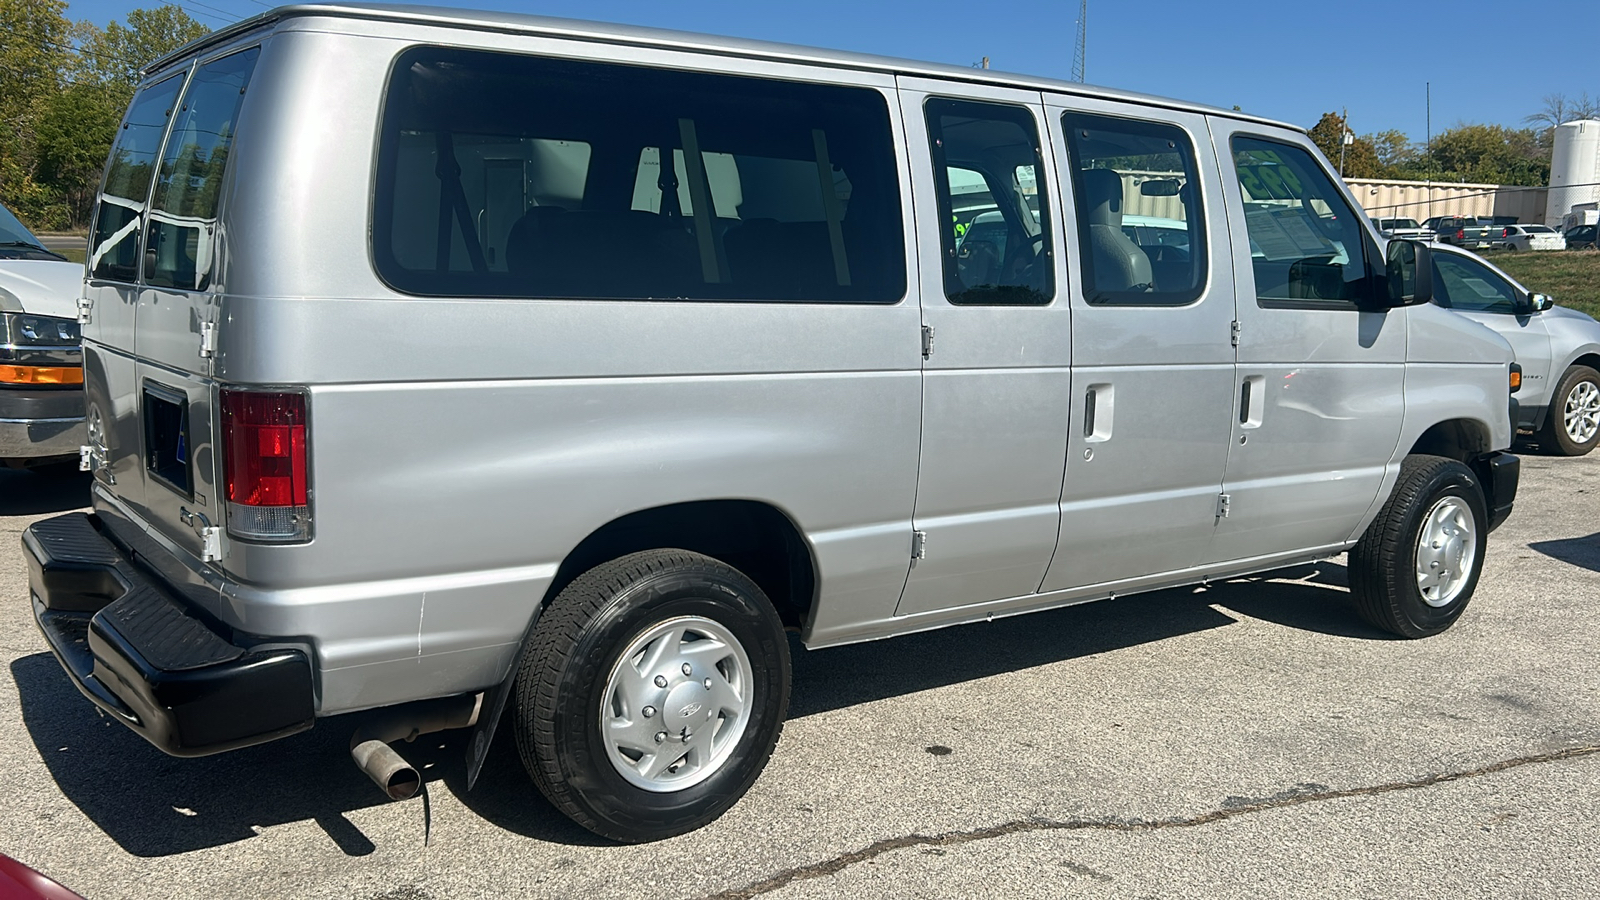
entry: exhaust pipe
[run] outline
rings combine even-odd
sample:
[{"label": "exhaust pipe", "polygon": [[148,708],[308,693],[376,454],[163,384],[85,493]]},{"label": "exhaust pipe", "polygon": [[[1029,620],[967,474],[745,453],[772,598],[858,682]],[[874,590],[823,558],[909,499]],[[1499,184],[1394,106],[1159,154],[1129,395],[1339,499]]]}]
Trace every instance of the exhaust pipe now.
[{"label": "exhaust pipe", "polygon": [[351,737],[351,755],[356,765],[392,799],[403,800],[412,797],[421,786],[420,773],[388,744],[403,739],[410,742],[420,735],[475,725],[480,712],[484,694],[480,693],[413,703],[382,712],[357,729]]}]

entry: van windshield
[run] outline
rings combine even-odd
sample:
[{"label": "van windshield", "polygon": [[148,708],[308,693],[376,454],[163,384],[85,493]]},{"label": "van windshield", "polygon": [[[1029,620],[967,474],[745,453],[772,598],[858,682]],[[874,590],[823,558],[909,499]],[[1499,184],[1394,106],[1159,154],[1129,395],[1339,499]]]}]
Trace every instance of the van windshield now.
[{"label": "van windshield", "polygon": [[896,302],[906,291],[901,205],[887,102],[874,90],[574,62],[478,51],[418,48],[399,58],[385,109],[373,230],[374,255],[380,275],[397,290],[423,295],[569,298]]}]

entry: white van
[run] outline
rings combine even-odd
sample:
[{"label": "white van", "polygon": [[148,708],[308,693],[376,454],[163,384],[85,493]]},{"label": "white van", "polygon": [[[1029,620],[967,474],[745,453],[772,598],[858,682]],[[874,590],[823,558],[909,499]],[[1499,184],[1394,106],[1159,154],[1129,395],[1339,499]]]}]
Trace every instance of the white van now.
[{"label": "white van", "polygon": [[0,465],[49,472],[76,472],[80,446],[84,438],[84,410],[77,302],[81,291],[83,268],[48,249],[6,208],[0,205]]},{"label": "white van", "polygon": [[469,784],[504,713],[532,777],[557,808],[600,834],[630,842],[698,828],[738,801],[773,753],[789,700],[790,641],[824,647],[1271,569],[1350,551],[1351,590],[1369,621],[1408,638],[1440,633],[1463,613],[1482,569],[1487,533],[1511,511],[1519,468],[1511,444],[1511,348],[1486,328],[1430,304],[1426,247],[1381,240],[1301,130],[1241,114],[1050,80],[786,46],[525,16],[400,7],[319,5],[282,8],[216,33],[149,68],[113,149],[91,239],[84,334],[94,512],[41,521],[26,533],[35,615],[63,665],[90,700],[173,755],[199,755],[269,740],[357,710],[385,709],[353,736],[355,761],[393,797],[409,796],[420,777],[386,742],[446,727],[469,727]]}]

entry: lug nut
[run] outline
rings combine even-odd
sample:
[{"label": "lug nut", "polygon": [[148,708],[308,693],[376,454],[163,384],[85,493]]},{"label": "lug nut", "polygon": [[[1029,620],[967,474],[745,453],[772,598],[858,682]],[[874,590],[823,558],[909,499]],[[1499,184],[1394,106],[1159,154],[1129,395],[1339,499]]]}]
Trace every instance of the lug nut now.
[{"label": "lug nut", "polygon": [[659,675],[654,678],[654,683],[658,688],[667,688],[668,682],[665,676]]},{"label": "lug nut", "polygon": [[653,706],[645,706],[642,711],[643,716],[647,718],[653,717],[656,711]]},{"label": "lug nut", "polygon": [[692,676],[692,666],[688,663],[684,663],[682,666],[682,671],[685,676]]},{"label": "lug nut", "polygon": [[703,683],[705,688],[710,691],[712,685],[710,677],[705,678]]},{"label": "lug nut", "polygon": [[661,743],[665,741],[667,737],[667,733],[664,731],[657,733],[654,738],[656,743]]}]

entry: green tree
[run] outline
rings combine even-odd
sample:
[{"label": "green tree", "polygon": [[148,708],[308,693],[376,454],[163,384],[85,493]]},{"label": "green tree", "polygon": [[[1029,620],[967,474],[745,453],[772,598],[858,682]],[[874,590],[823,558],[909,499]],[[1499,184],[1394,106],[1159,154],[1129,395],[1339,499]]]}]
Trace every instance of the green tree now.
[{"label": "green tree", "polygon": [[1499,125],[1459,124],[1434,138],[1431,155],[1437,179],[1484,183],[1519,185],[1541,185],[1547,182],[1550,170],[1550,152],[1540,144],[1534,129],[1514,129]]},{"label": "green tree", "polygon": [[0,105],[0,201],[32,225],[51,225],[63,218],[59,191],[36,178],[37,155],[35,127],[42,105],[62,89],[69,62],[72,28],[64,14],[66,4],[60,0],[0,0]]},{"label": "green tree", "polygon": [[1366,138],[1354,138],[1350,144],[1341,146],[1342,139],[1348,129],[1345,120],[1338,113],[1330,112],[1325,114],[1310,131],[1311,138],[1336,167],[1341,163],[1341,150],[1343,154],[1343,176],[1355,178],[1376,178],[1385,176],[1384,167],[1380,164],[1376,150]]},{"label": "green tree", "polygon": [[102,87],[77,82],[44,102],[36,126],[37,175],[40,181],[55,186],[64,207],[69,228],[86,228],[103,168],[123,109]]},{"label": "green tree", "polygon": [[1392,177],[1405,167],[1414,163],[1420,155],[1420,149],[1412,143],[1406,134],[1398,130],[1391,130],[1365,135],[1360,139],[1373,147],[1378,162],[1385,172],[1385,177]]},{"label": "green tree", "polygon": [[126,25],[113,20],[103,31],[88,23],[81,24],[77,35],[80,48],[78,78],[103,86],[125,106],[138,83],[140,70],[166,54],[208,33],[208,29],[177,6],[169,3],[150,9],[137,9],[128,13]]}]

